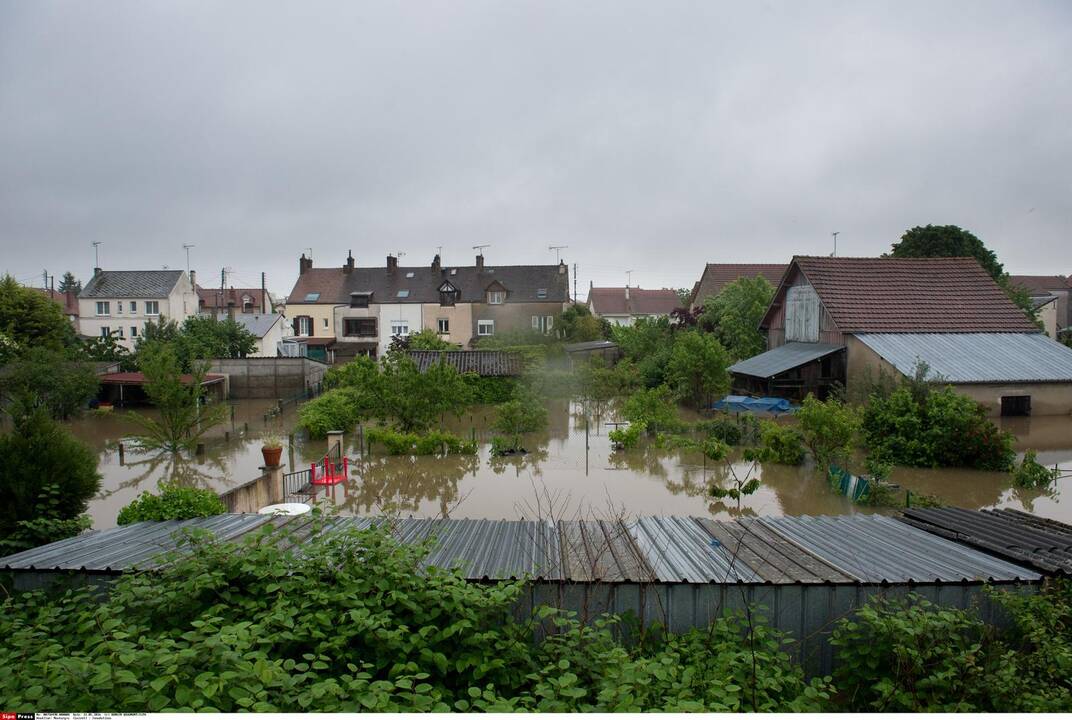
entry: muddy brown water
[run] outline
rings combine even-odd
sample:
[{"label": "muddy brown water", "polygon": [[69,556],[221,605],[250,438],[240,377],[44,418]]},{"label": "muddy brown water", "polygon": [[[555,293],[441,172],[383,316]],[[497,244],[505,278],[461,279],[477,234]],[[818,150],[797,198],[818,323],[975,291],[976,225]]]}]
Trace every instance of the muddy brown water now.
[{"label": "muddy brown water", "polygon": [[[811,467],[753,466],[737,457],[731,464],[710,464],[699,453],[657,449],[651,442],[629,451],[613,451],[607,435],[615,419],[612,413],[585,416],[579,403],[549,402],[549,429],[525,438],[526,455],[509,458],[490,458],[489,446],[494,409],[482,409],[443,421],[444,428],[479,441],[478,456],[391,457],[375,451],[362,457],[356,432],[346,436],[346,455],[353,459],[350,481],[323,492],[345,513],[366,514],[389,512],[407,516],[505,519],[543,517],[563,518],[650,515],[698,515],[722,519],[754,515],[848,514],[875,510],[857,506],[832,491],[822,476]],[[144,490],[154,490],[159,480],[170,479],[222,492],[259,476],[261,435],[270,428],[286,437],[293,429],[297,414],[293,408],[268,423],[264,418],[270,402],[240,401],[234,404],[234,420],[210,432],[203,457],[137,454],[129,445],[121,462],[117,445],[136,430],[123,411],[87,415],[69,424],[73,432],[99,452],[102,490],[88,507],[96,528],[114,527],[118,511]],[[1072,523],[1072,500],[1061,503],[1066,490],[1072,491],[1072,477],[1060,480],[1051,492],[1014,489],[1007,474],[955,469],[940,470],[896,468],[891,479],[913,492],[937,495],[950,504],[971,508],[1013,507]],[[1072,469],[1072,417],[1008,419],[1002,425],[1017,436],[1017,449],[1038,449],[1040,461]],[[760,489],[737,505],[732,500],[722,503],[707,494],[710,482],[729,483],[732,473],[743,479],[751,472],[761,479]],[[308,440],[295,432],[282,457],[287,471],[306,468],[324,454],[327,442]]]}]

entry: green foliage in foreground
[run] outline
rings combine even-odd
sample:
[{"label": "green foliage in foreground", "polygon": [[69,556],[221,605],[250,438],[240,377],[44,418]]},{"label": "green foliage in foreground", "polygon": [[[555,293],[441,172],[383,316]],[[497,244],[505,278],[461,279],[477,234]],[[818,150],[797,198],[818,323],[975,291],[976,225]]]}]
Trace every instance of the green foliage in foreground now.
[{"label": "green foliage in foreground", "polygon": [[447,432],[433,431],[423,434],[397,432],[387,428],[368,428],[365,434],[370,450],[376,445],[382,446],[388,455],[423,455],[474,454],[478,451],[475,442],[468,441]]},{"label": "green foliage in foreground", "polygon": [[78,440],[40,408],[23,413],[16,407],[13,430],[0,436],[0,496],[4,501],[0,505],[0,556],[71,537],[89,526],[89,519],[84,515],[88,501],[99,491],[100,479],[97,457],[90,447]]},{"label": "green foliage in foreground", "polygon": [[15,402],[26,408],[42,407],[55,419],[65,420],[80,413],[97,394],[99,389],[99,379],[92,366],[82,361],[66,359],[62,354],[40,347],[30,347],[5,367],[0,379],[0,401]]},{"label": "green foliage in foreground", "polygon": [[143,521],[183,520],[195,518],[209,517],[227,512],[227,508],[216,493],[208,489],[181,486],[173,483],[160,483],[158,495],[147,491],[142,493],[133,501],[121,509],[118,515],[117,524],[121,526]]}]

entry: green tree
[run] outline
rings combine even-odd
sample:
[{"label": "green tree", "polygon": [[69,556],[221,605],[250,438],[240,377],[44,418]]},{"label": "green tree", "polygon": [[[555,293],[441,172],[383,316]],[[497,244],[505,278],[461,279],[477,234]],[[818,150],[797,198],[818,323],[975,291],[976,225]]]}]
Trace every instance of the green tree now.
[{"label": "green tree", "polygon": [[37,347],[59,352],[66,352],[78,346],[77,338],[71,325],[58,305],[45,295],[32,289],[21,286],[8,274],[0,280],[0,331],[19,348]]},{"label": "green tree", "polygon": [[749,358],[766,350],[766,339],[759,329],[759,325],[773,298],[775,289],[765,277],[759,276],[752,278],[741,278],[725,286],[717,296],[706,300],[699,320],[701,327],[713,329],[733,360]]},{"label": "green tree", "polygon": [[521,434],[539,431],[547,426],[548,416],[546,407],[535,398],[526,396],[513,399],[498,406],[496,419],[492,429],[505,435],[510,449],[515,451],[521,448]]},{"label": "green tree", "polygon": [[24,409],[40,407],[56,419],[65,420],[79,413],[99,391],[99,379],[92,367],[85,362],[65,359],[63,355],[42,347],[34,346],[20,354],[0,375],[0,398],[21,404]]},{"label": "green tree", "polygon": [[0,496],[5,500],[0,505],[0,553],[7,554],[72,536],[89,526],[88,519],[84,517],[88,502],[100,489],[100,476],[97,471],[97,457],[89,447],[75,438],[42,408],[28,409],[17,404],[12,407],[14,426],[12,431],[0,436]]},{"label": "green tree", "polygon": [[159,418],[141,414],[129,414],[129,418],[141,426],[142,431],[137,437],[142,447],[175,453],[194,448],[201,437],[213,427],[223,422],[227,411],[225,405],[206,405],[202,383],[207,373],[207,364],[195,361],[190,373],[184,375],[178,357],[165,345],[148,345],[139,354],[139,363],[146,379],[145,392],[159,414]]},{"label": "green tree", "polygon": [[439,337],[435,330],[429,328],[425,328],[408,336],[405,340],[406,347],[410,350],[421,350],[438,351],[457,350],[459,346],[446,341]]},{"label": "green tree", "polygon": [[683,429],[684,424],[678,416],[678,410],[671,392],[667,386],[660,386],[655,388],[649,388],[637,391],[622,403],[621,416],[633,424],[642,424],[649,433],[654,433],[668,431],[673,432]]},{"label": "green tree", "polygon": [[425,432],[442,414],[460,415],[461,411],[470,404],[470,388],[456,368],[442,361],[431,365],[426,372],[421,373],[414,361],[405,355],[389,355],[382,360],[382,402],[378,410],[383,419],[393,419],[399,430],[406,432]]},{"label": "green tree", "polygon": [[726,351],[714,336],[696,331],[690,331],[677,334],[666,368],[666,381],[679,398],[698,407],[708,407],[714,399],[728,391],[730,384],[728,371],[729,359]]},{"label": "green tree", "polygon": [[599,319],[593,316],[587,306],[575,303],[565,310],[560,317],[558,327],[560,336],[567,342],[585,342],[603,339],[603,329]]},{"label": "green tree", "polygon": [[113,334],[112,335],[89,338],[82,341],[82,354],[89,360],[103,362],[119,362],[123,369],[136,369],[135,357],[125,346],[121,344],[117,336]]},{"label": "green tree", "polygon": [[824,469],[834,462],[845,464],[853,451],[856,439],[861,429],[861,419],[857,410],[833,398],[821,402],[809,393],[797,414],[804,441],[815,459],[818,466]]},{"label": "green tree", "polygon": [[82,290],[82,285],[81,281],[77,280],[73,273],[69,271],[64,273],[57,291],[63,293],[72,292],[76,294],[80,293]]},{"label": "green tree", "polygon": [[613,339],[618,345],[624,357],[634,362],[646,387],[655,387],[664,384],[667,363],[674,343],[674,333],[668,318],[663,317],[654,320],[646,318],[639,319],[631,326],[616,326],[612,329]]}]

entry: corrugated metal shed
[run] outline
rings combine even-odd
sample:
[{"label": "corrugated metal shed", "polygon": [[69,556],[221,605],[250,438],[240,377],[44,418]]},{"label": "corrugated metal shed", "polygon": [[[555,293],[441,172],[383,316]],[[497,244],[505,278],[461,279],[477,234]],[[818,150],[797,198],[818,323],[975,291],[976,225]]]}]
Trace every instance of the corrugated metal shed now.
[{"label": "corrugated metal shed", "polygon": [[[632,583],[715,584],[820,584],[1009,582],[1039,579],[1039,574],[880,515],[764,518],[725,522],[685,517],[647,517],[626,523],[614,521],[522,521],[450,519],[409,519],[392,521],[392,531],[403,542],[411,543],[435,536],[426,564],[447,568],[459,568],[469,580],[493,580],[528,577],[550,581]],[[196,520],[144,523],[87,534],[0,559],[0,569],[33,571],[78,570],[94,574],[153,567],[160,553],[180,549],[185,530],[206,530],[221,540],[236,540],[270,522],[286,525],[288,545],[299,546],[315,534],[336,532],[345,528],[366,528],[378,519],[340,516],[320,521],[309,515],[288,519],[246,514],[231,514]]]},{"label": "corrugated metal shed", "polygon": [[931,371],[951,383],[1062,382],[1072,381],[1072,349],[1053,340],[1041,333],[858,333],[856,337],[899,371],[908,376],[913,375],[918,361],[922,360],[930,366]]},{"label": "corrugated metal shed", "polygon": [[948,542],[914,527],[905,532],[905,525],[887,517],[875,515],[761,518],[759,522],[857,580],[868,583],[957,583],[1039,579],[1038,573],[983,554]]},{"label": "corrugated metal shed", "polygon": [[764,379],[773,377],[787,371],[844,349],[845,346],[822,343],[791,342],[737,363],[728,368],[730,372]]},{"label": "corrugated metal shed", "polygon": [[518,376],[524,371],[522,358],[519,354],[502,351],[424,351],[408,351],[409,357],[415,362],[422,373],[441,360],[456,369],[461,373],[474,373],[481,376]]},{"label": "corrugated metal shed", "polygon": [[936,535],[977,548],[994,555],[1050,573],[1072,574],[1072,526],[1010,509],[974,511],[957,508],[921,508],[905,510],[901,521]]}]

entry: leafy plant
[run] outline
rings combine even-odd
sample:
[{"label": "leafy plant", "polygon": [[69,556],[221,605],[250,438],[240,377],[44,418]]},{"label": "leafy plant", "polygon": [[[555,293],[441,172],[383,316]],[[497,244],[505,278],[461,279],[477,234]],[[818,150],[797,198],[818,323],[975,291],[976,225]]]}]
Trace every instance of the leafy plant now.
[{"label": "leafy plant", "polygon": [[729,357],[724,348],[714,336],[696,331],[685,331],[676,335],[665,369],[666,382],[673,390],[677,397],[698,407],[709,407],[715,398],[729,391],[730,383],[728,371]]},{"label": "leafy plant", "polygon": [[1060,471],[1057,467],[1048,468],[1037,461],[1037,453],[1033,450],[1027,450],[1020,464],[1015,466],[1011,472],[1014,484],[1018,487],[1027,488],[1048,488],[1060,477]]},{"label": "leafy plant", "polygon": [[41,407],[56,419],[65,420],[80,413],[98,393],[100,383],[97,374],[89,364],[76,360],[68,360],[64,354],[55,352],[44,347],[34,346],[24,351],[5,367],[5,371],[0,378],[0,399],[19,404],[24,408]]},{"label": "leafy plant", "polygon": [[530,396],[524,396],[509,401],[498,406],[497,411],[497,417],[493,424],[493,429],[504,434],[512,450],[518,450],[521,446],[521,434],[539,431],[547,426],[548,418],[547,410],[543,403]]},{"label": "leafy plant", "polygon": [[334,388],[299,406],[297,426],[307,430],[311,438],[318,439],[326,437],[327,433],[334,430],[347,431],[372,417],[379,406],[379,401],[376,395],[363,388],[346,386]]},{"label": "leafy plant", "polygon": [[433,431],[423,434],[397,432],[390,429],[373,427],[366,430],[366,437],[370,448],[376,444],[382,445],[389,455],[424,455],[475,454],[477,450],[477,443],[465,440],[448,432]]},{"label": "leafy plant", "polygon": [[631,423],[640,423],[644,425],[649,433],[664,431],[682,431],[686,425],[679,419],[677,407],[674,402],[670,390],[664,386],[649,388],[637,391],[623,402],[620,414]]},{"label": "leafy plant", "polygon": [[803,437],[800,431],[793,427],[779,424],[769,421],[761,421],[761,444],[759,448],[749,448],[745,453],[746,459],[789,465],[801,465],[804,461],[806,454]]},{"label": "leafy plant", "polygon": [[161,482],[158,486],[158,494],[153,494],[147,491],[143,492],[133,501],[121,509],[117,518],[117,525],[121,526],[144,521],[184,520],[219,515],[227,512],[227,508],[216,493],[207,489],[182,486],[172,483]]},{"label": "leafy plant", "polygon": [[824,468],[835,462],[843,464],[852,453],[861,425],[861,419],[856,409],[832,398],[822,402],[809,393],[797,413],[801,434],[805,444],[811,452],[818,466]]},{"label": "leafy plant", "polygon": [[729,445],[734,446],[741,444],[742,436],[742,431],[739,423],[725,418],[718,418],[709,420],[699,421],[694,424],[694,429],[699,433],[705,436],[717,439]]},{"label": "leafy plant", "polygon": [[773,298],[775,289],[765,277],[757,276],[752,278],[743,277],[724,286],[717,296],[704,299],[702,312],[699,319],[700,325],[713,330],[731,358],[738,360],[751,357],[766,350],[766,339],[759,330],[759,325]]},{"label": "leafy plant", "polygon": [[727,467],[729,474],[730,483],[729,487],[723,487],[719,485],[712,485],[709,489],[710,495],[721,500],[728,498],[736,501],[736,508],[739,512],[741,505],[741,500],[745,497],[755,493],[761,485],[760,479],[754,475],[757,463],[753,462],[746,473],[742,476],[738,475],[732,464],[727,462]]},{"label": "leafy plant", "polygon": [[625,427],[615,428],[608,433],[608,437],[615,449],[629,449],[636,446],[640,438],[646,430],[646,426],[642,423],[631,423]]}]

